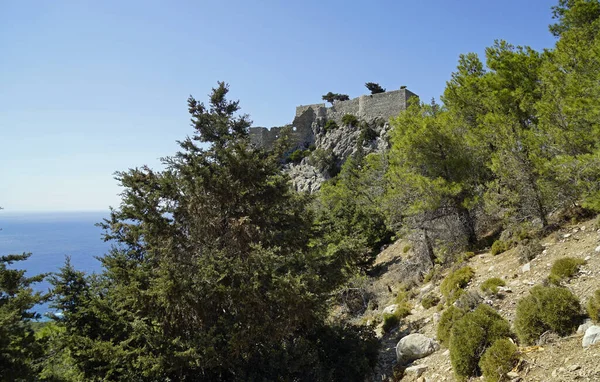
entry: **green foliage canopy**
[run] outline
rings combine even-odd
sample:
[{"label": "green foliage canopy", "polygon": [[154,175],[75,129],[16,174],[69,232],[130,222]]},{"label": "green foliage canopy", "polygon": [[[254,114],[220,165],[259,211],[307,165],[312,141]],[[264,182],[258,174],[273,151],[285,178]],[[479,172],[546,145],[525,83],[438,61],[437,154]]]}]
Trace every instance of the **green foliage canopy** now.
[{"label": "green foliage canopy", "polygon": [[[84,379],[123,380],[272,380],[289,379],[330,380],[332,375],[345,379],[362,378],[372,362],[359,349],[356,357],[340,358],[347,350],[331,355],[322,343],[334,344],[333,338],[345,332],[347,347],[373,349],[371,331],[346,327],[343,331],[324,322],[326,296],[345,279],[334,279],[329,267],[337,261],[324,257],[325,251],[310,247],[312,215],[305,207],[308,199],[291,191],[287,177],[281,172],[278,155],[254,148],[248,143],[248,116],[236,115],[239,103],[226,100],[227,85],[220,83],[212,92],[208,107],[190,97],[188,104],[196,134],[180,142],[181,152],[164,159],[165,171],[153,171],[145,166],[116,174],[124,189],[122,203],[102,225],[107,238],[116,244],[111,252],[101,259],[105,271],[99,277],[87,277],[67,264],[53,280],[57,296],[55,304],[65,315],[56,322],[66,329],[62,340]],[[330,336],[330,342],[321,339]]]},{"label": "green foliage canopy", "polygon": [[36,340],[32,321],[40,318],[39,314],[32,312],[32,308],[37,304],[45,302],[48,296],[39,292],[33,292],[32,285],[43,280],[46,275],[39,275],[31,277],[25,277],[25,270],[15,269],[10,267],[13,263],[26,260],[31,254],[23,254],[19,255],[0,256],[0,381],[29,381],[35,379],[38,367],[43,355],[43,345]]}]

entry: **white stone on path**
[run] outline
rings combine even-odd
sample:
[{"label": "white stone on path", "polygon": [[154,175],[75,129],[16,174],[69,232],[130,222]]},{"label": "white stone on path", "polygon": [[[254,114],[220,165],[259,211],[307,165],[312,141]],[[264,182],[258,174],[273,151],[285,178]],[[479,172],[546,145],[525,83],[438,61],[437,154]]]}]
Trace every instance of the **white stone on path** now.
[{"label": "white stone on path", "polygon": [[393,304],[384,308],[383,311],[384,314],[393,314],[396,310],[398,306],[398,304]]},{"label": "white stone on path", "polygon": [[410,374],[414,374],[414,377],[417,378],[421,376],[428,368],[428,366],[426,365],[415,365],[409,367],[405,369],[405,373]]}]

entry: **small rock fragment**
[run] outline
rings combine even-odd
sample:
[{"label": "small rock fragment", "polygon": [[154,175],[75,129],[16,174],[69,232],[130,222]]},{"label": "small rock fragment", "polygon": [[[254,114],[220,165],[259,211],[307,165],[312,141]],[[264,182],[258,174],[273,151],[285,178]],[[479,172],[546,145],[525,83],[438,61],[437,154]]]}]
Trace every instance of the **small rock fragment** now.
[{"label": "small rock fragment", "polygon": [[405,373],[408,374],[413,374],[415,378],[417,378],[421,376],[428,368],[428,366],[426,365],[415,365],[409,367],[405,369]]},{"label": "small rock fragment", "polygon": [[422,287],[421,286],[420,292],[423,294],[430,292],[434,287],[434,285],[430,283],[426,285]]},{"label": "small rock fragment", "polygon": [[531,268],[531,263],[526,263],[528,264],[523,265],[521,270],[522,272],[523,273],[530,272]]}]

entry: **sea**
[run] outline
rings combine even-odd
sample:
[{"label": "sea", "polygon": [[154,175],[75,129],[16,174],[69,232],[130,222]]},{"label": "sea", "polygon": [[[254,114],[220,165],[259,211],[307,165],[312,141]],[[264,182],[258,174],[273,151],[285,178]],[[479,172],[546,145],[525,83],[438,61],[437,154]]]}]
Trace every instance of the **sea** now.
[{"label": "sea", "polygon": [[[42,273],[56,272],[64,265],[66,257],[70,256],[73,267],[88,274],[101,272],[101,263],[97,258],[102,256],[109,251],[111,244],[102,240],[102,229],[94,225],[109,217],[109,212],[47,212],[43,213],[25,212],[21,213],[0,211],[0,256],[12,254],[32,253],[26,261],[15,262],[10,268],[17,269],[25,269],[28,276],[36,275]],[[41,305],[35,306],[33,310],[45,317],[52,311],[48,303]],[[47,280],[32,286],[36,290],[47,292],[51,286]]]}]

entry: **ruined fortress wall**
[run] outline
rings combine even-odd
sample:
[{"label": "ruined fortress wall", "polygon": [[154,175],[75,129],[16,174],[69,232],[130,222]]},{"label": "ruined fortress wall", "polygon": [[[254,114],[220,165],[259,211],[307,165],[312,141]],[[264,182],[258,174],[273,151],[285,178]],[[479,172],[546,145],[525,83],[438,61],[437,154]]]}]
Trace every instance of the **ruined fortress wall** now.
[{"label": "ruined fortress wall", "polygon": [[271,148],[276,139],[278,138],[282,127],[273,127],[270,129],[263,127],[251,127],[249,130],[249,134],[251,143],[256,146],[259,147]]},{"label": "ruined fortress wall", "polygon": [[367,120],[372,120],[376,118],[383,118],[387,120],[400,114],[400,112],[406,109],[408,97],[415,96],[412,92],[405,89],[401,89],[399,90],[370,95],[359,96],[360,106],[357,117]]},{"label": "ruined fortress wall", "polygon": [[[314,126],[325,122],[330,119],[334,120],[339,124],[344,115],[351,114],[363,120],[371,121],[377,118],[382,118],[386,120],[397,115],[407,107],[408,98],[418,96],[406,89],[402,89],[371,95],[365,95],[346,101],[336,101],[332,107],[326,108],[324,104],[301,105],[296,108],[296,113],[293,123],[293,140],[297,146],[306,147],[314,142],[315,136]],[[280,126],[269,129],[262,127],[252,127],[249,132],[252,143],[260,147],[271,148],[281,132]]]},{"label": "ruined fortress wall", "polygon": [[407,104],[407,100],[411,97],[416,95],[406,89],[399,90],[370,95],[363,95],[357,98],[352,99],[348,101],[336,101],[332,107],[326,109],[327,119],[332,119],[339,123],[345,114],[351,114],[356,116],[360,119],[370,121],[378,118],[382,118],[386,120],[397,115],[402,111],[406,109]]},{"label": "ruined fortress wall", "polygon": [[326,109],[326,106],[323,102],[319,104],[304,105],[298,106],[296,108],[296,113],[295,117],[299,117],[305,112],[310,109],[312,109],[317,115],[320,113],[324,112],[324,109]]},{"label": "ruined fortress wall", "polygon": [[340,123],[342,117],[346,114],[352,114],[359,117],[360,105],[360,98],[356,98],[346,101],[336,101],[332,107],[326,109],[326,113],[327,119],[331,119],[337,121],[335,122]]}]

